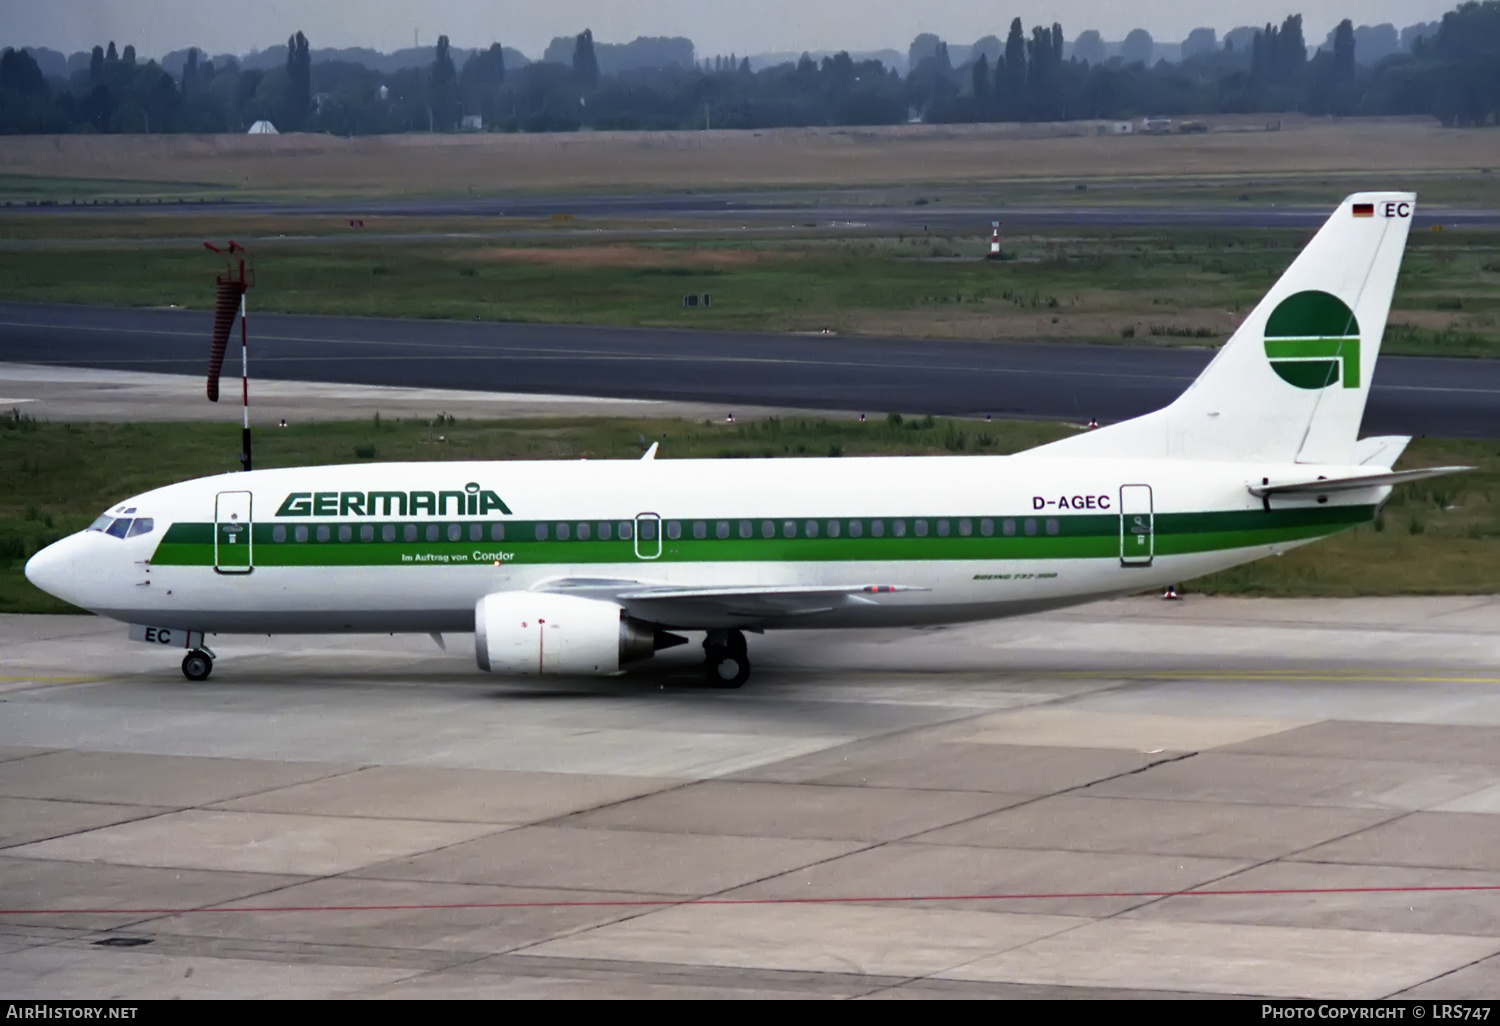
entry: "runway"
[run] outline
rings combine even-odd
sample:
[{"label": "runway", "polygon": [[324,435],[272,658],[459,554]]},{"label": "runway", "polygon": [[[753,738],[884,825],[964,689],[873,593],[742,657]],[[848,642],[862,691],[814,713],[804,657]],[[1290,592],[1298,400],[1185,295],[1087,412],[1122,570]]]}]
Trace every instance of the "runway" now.
[{"label": "runway", "polygon": [[126,642],[124,627],[87,617],[0,617],[0,990],[12,999],[228,997],[1011,997],[1224,995],[1261,998],[1490,1000],[1500,975],[1500,598],[1277,600],[1188,598],[1176,604],[1143,597],[989,625],[873,633],[792,632],[752,638],[757,677],[741,692],[702,691],[687,647],[617,679],[508,683],[475,670],[469,636],[427,637],[211,638],[219,663],[208,684],[187,685],[169,654]]},{"label": "runway", "polygon": [[[764,407],[861,412],[1118,421],[1162,407],[1177,397],[1213,356],[1210,350],[999,341],[979,342],[689,331],[490,322],[417,321],[262,314],[255,318],[251,376],[263,379],[671,401],[734,407]],[[211,315],[203,311],[101,308],[0,303],[0,362],[196,375],[206,368]],[[1500,361],[1384,356],[1378,365],[1363,426],[1364,433],[1492,438],[1500,421]]]},{"label": "runway", "polygon": [[[917,186],[896,190],[855,189],[853,199],[849,191],[803,190],[599,194],[285,200],[194,199],[180,202],[168,197],[11,208],[41,216],[144,209],[172,213],[302,217],[549,218],[555,215],[606,221],[668,221],[685,226],[740,223],[749,228],[794,227],[986,234],[991,220],[1002,220],[1008,229],[1219,228],[1318,228],[1342,194],[1338,185],[1330,185],[1328,206],[1277,206],[1261,202],[1209,203],[1046,203],[980,205],[966,199],[941,199],[950,187],[935,187],[934,198],[893,198],[922,192]],[[1412,226],[1478,229],[1500,229],[1500,210],[1419,206]]]}]

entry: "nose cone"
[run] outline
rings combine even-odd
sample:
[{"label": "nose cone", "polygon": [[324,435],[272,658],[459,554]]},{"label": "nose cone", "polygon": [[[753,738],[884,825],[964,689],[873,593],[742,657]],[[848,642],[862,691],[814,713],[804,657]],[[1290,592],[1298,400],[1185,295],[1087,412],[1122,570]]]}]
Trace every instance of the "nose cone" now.
[{"label": "nose cone", "polygon": [[77,557],[84,535],[77,534],[61,540],[37,552],[25,565],[25,577],[35,586],[51,595],[76,604]]}]

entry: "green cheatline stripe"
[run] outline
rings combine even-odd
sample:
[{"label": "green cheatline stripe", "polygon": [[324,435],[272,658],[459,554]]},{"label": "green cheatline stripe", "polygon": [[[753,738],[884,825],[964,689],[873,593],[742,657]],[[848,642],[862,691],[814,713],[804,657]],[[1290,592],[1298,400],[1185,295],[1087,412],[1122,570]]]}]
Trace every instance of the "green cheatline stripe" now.
[{"label": "green cheatline stripe", "polygon": [[[753,521],[757,536],[747,539],[736,537],[713,538],[715,521],[707,521],[710,538],[662,538],[660,562],[717,562],[1078,559],[1119,557],[1119,516],[1088,514],[1073,516],[993,518],[996,533],[988,538],[977,533],[982,517],[925,518],[932,532],[944,518],[955,533],[960,520],[970,520],[976,533],[969,536],[914,535],[916,518],[906,518],[907,536],[870,537],[867,529],[861,538],[848,537],[849,520],[840,519],[842,537],[826,538],[828,518],[817,520],[824,537],[779,537],[787,517],[774,520],[778,537],[759,538],[761,519]],[[350,523],[354,540],[338,542],[338,522],[329,523],[331,541],[315,541],[317,524],[308,525],[310,541],[273,541],[273,525],[258,524],[253,527],[254,562],[258,567],[293,566],[492,565],[495,559],[517,565],[630,563],[637,561],[633,540],[555,540],[557,521],[505,521],[505,541],[486,541],[467,540],[471,521],[459,522],[463,540],[447,541],[449,522],[438,523],[440,541],[359,541],[360,523]],[[1155,517],[1154,553],[1165,556],[1224,550],[1316,538],[1371,520],[1374,506],[1340,506],[1287,510],[1160,514]],[[170,526],[152,558],[154,566],[211,566],[214,560],[213,523],[180,523]],[[534,540],[537,524],[546,524],[551,541]],[[1002,534],[1006,519],[1015,523],[1015,535]],[[800,536],[809,518],[794,519]],[[691,535],[693,521],[682,521],[684,535]],[[1036,535],[1024,534],[1027,520],[1035,525]],[[383,524],[376,523],[374,534],[378,540]],[[405,524],[394,524],[399,539]]]}]

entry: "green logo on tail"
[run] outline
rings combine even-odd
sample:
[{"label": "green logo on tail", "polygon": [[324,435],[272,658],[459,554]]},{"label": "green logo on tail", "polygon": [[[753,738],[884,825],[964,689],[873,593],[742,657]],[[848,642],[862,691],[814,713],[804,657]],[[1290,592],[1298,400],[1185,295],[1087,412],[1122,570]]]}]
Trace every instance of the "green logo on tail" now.
[{"label": "green logo on tail", "polygon": [[1357,320],[1348,306],[1336,297],[1325,292],[1309,290],[1297,293],[1282,301],[1271,314],[1265,329],[1265,351],[1272,368],[1282,379],[1295,387],[1312,390],[1324,389],[1341,380],[1343,389],[1360,388],[1360,341]]}]

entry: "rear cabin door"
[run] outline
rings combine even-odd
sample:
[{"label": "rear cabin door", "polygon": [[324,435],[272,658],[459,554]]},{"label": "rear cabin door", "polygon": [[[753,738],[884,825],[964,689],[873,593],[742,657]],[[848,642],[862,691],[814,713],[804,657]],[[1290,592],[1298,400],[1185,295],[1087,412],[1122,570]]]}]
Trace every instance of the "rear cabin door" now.
[{"label": "rear cabin door", "polygon": [[253,568],[252,540],[251,493],[247,491],[220,492],[216,499],[214,534],[214,559],[216,571],[223,574],[242,574],[251,572]]},{"label": "rear cabin door", "polygon": [[1154,556],[1154,516],[1152,492],[1150,485],[1133,484],[1121,486],[1119,503],[1120,515],[1120,557],[1122,566],[1151,566]]}]

